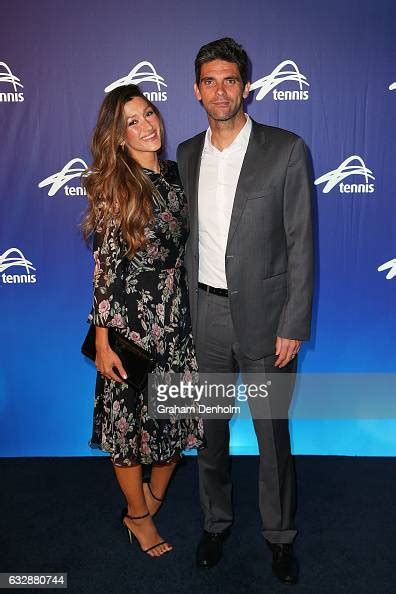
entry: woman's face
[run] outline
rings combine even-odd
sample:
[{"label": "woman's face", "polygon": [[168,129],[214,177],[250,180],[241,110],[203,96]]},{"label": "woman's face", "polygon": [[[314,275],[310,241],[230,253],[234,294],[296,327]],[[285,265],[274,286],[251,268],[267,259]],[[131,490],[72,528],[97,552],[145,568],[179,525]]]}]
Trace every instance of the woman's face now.
[{"label": "woman's face", "polygon": [[161,147],[161,135],[160,120],[147,101],[140,97],[135,97],[124,104],[124,113],[126,121],[125,143],[132,157],[139,162],[139,154],[157,152]]}]

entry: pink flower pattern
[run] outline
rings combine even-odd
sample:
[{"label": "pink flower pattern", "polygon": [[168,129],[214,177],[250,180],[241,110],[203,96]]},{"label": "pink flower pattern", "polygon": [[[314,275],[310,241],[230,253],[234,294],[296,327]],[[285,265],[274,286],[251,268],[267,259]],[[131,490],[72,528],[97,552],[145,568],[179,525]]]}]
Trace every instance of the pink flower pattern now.
[{"label": "pink flower pattern", "polygon": [[110,304],[108,300],[102,300],[99,304],[98,309],[100,314],[103,315],[107,314],[110,310]]}]

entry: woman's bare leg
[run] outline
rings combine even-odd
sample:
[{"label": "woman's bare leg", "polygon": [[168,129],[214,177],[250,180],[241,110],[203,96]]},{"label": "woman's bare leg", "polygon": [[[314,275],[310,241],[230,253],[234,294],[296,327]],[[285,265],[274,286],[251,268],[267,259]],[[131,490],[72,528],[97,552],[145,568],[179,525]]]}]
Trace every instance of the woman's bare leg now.
[{"label": "woman's bare leg", "polygon": [[161,505],[161,501],[157,501],[152,495],[160,499],[163,499],[170,480],[180,458],[178,458],[167,463],[161,464],[154,464],[152,467],[150,483],[152,494],[151,494],[147,484],[143,482],[143,491],[147,507],[151,515],[154,515],[158,510]]},{"label": "woman's bare leg", "polygon": [[[143,492],[142,473],[142,469],[141,465],[129,467],[121,467],[113,465],[118,482],[123,493],[127,501],[128,509],[127,514],[133,517],[138,516],[142,516],[147,513],[148,509]],[[139,541],[141,548],[145,550],[162,541],[163,539],[158,532],[151,517],[147,517],[139,520],[132,520],[125,518],[125,523],[130,529]],[[165,543],[146,553],[151,556],[156,557],[170,551],[172,548],[171,544]]]}]

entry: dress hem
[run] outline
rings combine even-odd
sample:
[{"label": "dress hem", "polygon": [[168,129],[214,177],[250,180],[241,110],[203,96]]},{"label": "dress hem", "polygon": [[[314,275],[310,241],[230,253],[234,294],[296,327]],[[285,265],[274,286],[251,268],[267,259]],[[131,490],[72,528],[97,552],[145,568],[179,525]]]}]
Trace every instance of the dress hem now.
[{"label": "dress hem", "polygon": [[187,445],[183,448],[175,448],[172,454],[165,458],[161,457],[155,459],[146,457],[144,458],[140,457],[133,460],[129,460],[122,464],[117,464],[114,460],[112,452],[110,449],[107,449],[99,443],[91,440],[87,443],[91,449],[99,449],[103,452],[109,454],[110,458],[111,458],[114,465],[120,467],[132,467],[137,465],[141,465],[164,464],[172,462],[176,457],[183,457],[184,452],[190,451],[196,449],[198,452],[206,447],[203,440],[201,444],[192,446],[187,446]]}]

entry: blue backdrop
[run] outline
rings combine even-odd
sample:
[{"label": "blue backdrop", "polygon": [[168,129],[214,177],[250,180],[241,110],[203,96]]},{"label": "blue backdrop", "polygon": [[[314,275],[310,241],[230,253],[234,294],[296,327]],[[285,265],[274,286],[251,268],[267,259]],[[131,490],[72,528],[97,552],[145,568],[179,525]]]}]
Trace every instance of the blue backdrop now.
[{"label": "blue backdrop", "polygon": [[[233,36],[244,45],[252,60],[252,90],[246,110],[256,120],[292,130],[304,138],[311,150],[316,192],[315,201],[317,268],[313,340],[304,346],[301,366],[308,372],[395,373],[396,204],[395,200],[396,110],[396,5],[393,0],[329,0],[321,2],[306,0],[257,0],[145,1],[115,0],[40,0],[36,2],[1,0],[0,71],[0,118],[2,145],[0,156],[0,297],[1,301],[0,454],[4,456],[47,455],[96,455],[87,445],[91,427],[95,370],[79,353],[91,300],[92,257],[79,236],[78,225],[85,207],[78,177],[90,159],[89,140],[105,89],[121,79],[140,83],[162,111],[167,131],[167,156],[174,159],[177,143],[207,127],[205,113],[193,96],[193,61],[199,46],[218,37]],[[294,453],[396,455],[396,420],[354,419],[293,420],[292,435]],[[256,445],[250,421],[233,422],[232,447],[234,453],[255,453]],[[310,397],[326,398],[326,384],[323,380],[323,390]],[[350,400],[359,396],[352,388],[344,396]]]}]

